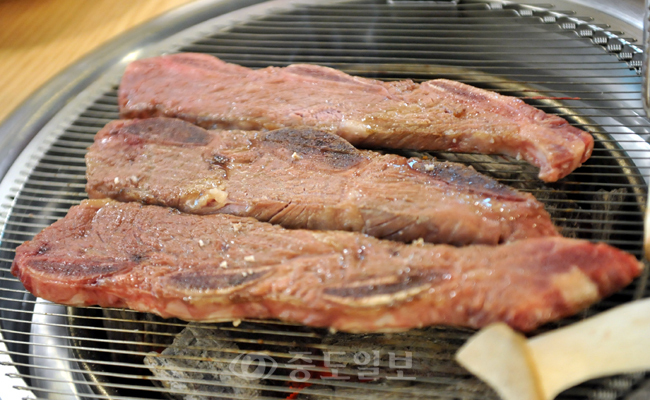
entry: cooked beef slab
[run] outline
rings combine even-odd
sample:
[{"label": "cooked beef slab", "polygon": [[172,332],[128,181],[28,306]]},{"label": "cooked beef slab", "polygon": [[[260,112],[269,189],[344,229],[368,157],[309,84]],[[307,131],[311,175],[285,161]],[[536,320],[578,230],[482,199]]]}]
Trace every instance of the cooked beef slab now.
[{"label": "cooked beef slab", "polygon": [[380,240],[354,232],[291,230],[252,219],[220,214],[200,216],[182,213],[174,209],[130,203],[90,200],[72,208],[68,215],[17,248],[12,271],[34,295],[55,302],[77,306],[90,305],[125,307],[188,320],[207,321],[246,318],[272,318],[352,332],[400,330],[434,324],[446,324],[478,328],[495,321],[503,321],[520,330],[530,330],[544,323],[573,313],[627,285],[641,270],[640,263],[632,256],[607,245],[560,237],[546,237],[523,240],[500,246],[475,245],[459,248],[447,245],[411,244]]},{"label": "cooked beef slab", "polygon": [[540,168],[539,179],[551,182],[564,177],[588,159],[593,149],[593,138],[587,133],[571,126],[562,118],[544,113],[520,100],[444,79],[433,80],[418,84],[411,81],[385,82],[351,76],[339,71],[315,65],[292,65],[285,68],[272,67],[256,70],[226,63],[209,55],[183,53],[134,61],[127,68],[119,88],[119,105],[123,118],[142,118],[154,116],[179,117],[208,128],[259,130],[306,125],[340,135],[355,146],[504,154],[523,159]]},{"label": "cooked beef slab", "polygon": [[87,155],[87,192],[91,198],[108,198],[174,207],[186,212],[197,214],[220,213],[251,217],[291,228],[358,231],[377,237],[409,242],[420,238],[428,242],[461,245],[476,243],[494,244],[530,237],[559,235],[542,205],[531,195],[518,192],[459,164],[436,162],[358,150],[337,136],[308,128],[296,129],[291,128],[268,132],[242,131],[208,131],[177,119],[155,118],[143,120],[111,122],[99,132]]}]

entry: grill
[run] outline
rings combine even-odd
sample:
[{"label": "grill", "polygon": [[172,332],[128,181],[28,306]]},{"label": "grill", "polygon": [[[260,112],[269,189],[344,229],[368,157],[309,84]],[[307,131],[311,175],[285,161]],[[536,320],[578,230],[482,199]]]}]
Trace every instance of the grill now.
[{"label": "grill", "polygon": [[[234,10],[214,2],[214,9],[230,11],[201,23],[195,13],[190,28],[158,32],[160,40],[134,51],[90,82],[37,133],[13,164],[0,184],[0,306],[2,381],[10,398],[169,399],[251,399],[498,399],[492,390],[453,362],[453,355],[473,331],[439,326],[397,334],[351,335],[274,321],[250,320],[216,324],[192,324],[119,309],[68,308],[33,298],[9,272],[16,246],[67,213],[68,208],[85,198],[85,151],[102,125],[118,117],[116,89],[124,64],[133,58],[187,50],[212,54],[221,59],[254,68],[295,63],[315,63],[340,69],[350,74],[386,80],[448,78],[521,98],[547,112],[560,115],[593,134],[597,141],[592,158],[581,168],[558,183],[545,184],[537,180],[535,169],[508,157],[441,153],[426,154],[437,158],[463,162],[511,186],[530,192],[544,203],[565,236],[604,241],[642,258],[643,224],[650,162],[649,127],[641,102],[641,49],[634,38],[613,29],[606,22],[551,5],[493,1],[447,1],[369,0],[336,2],[279,0]],[[646,374],[639,373],[594,380],[560,394],[561,399],[623,399],[647,381]],[[552,329],[649,294],[645,275],[624,290],[576,316],[542,328]]]}]

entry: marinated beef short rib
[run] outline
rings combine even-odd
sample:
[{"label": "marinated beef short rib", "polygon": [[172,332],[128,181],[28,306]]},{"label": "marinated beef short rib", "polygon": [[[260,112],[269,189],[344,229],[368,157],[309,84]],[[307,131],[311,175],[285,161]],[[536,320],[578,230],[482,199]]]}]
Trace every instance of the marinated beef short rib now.
[{"label": "marinated beef short rib", "polygon": [[389,148],[503,154],[523,159],[540,168],[539,178],[550,183],[566,176],[590,157],[593,147],[593,138],[588,133],[573,127],[560,117],[547,114],[517,99],[449,80],[439,79],[417,84],[411,81],[385,82],[351,76],[339,71],[321,66],[296,64],[283,68],[271,67],[255,70],[224,62],[210,55],[183,53],[134,61],[127,67],[119,89],[119,103],[122,118],[142,118],[156,116],[178,117],[207,128],[262,130],[306,125],[340,135],[355,146]]},{"label": "marinated beef short rib", "polygon": [[634,257],[607,245],[560,237],[547,237],[523,240],[500,246],[475,245],[459,248],[447,245],[410,244],[381,240],[353,232],[292,230],[246,218],[220,214],[197,216],[162,207],[91,199],[71,209],[68,215],[17,248],[12,271],[34,295],[54,302],[76,306],[98,305],[109,307],[123,307],[186,320],[209,321],[248,318],[273,318],[315,326],[353,332],[387,331],[442,324],[479,328],[495,321],[503,321],[515,328],[528,331],[546,322],[572,314],[628,284],[642,269]]},{"label": "marinated beef short rib", "polygon": [[494,244],[532,237],[558,235],[544,207],[529,194],[518,192],[459,164],[436,162],[359,150],[337,136],[307,128],[297,129],[290,128],[267,132],[245,131],[208,131],[178,119],[153,118],[142,120],[112,122],[99,132],[87,155],[87,192],[91,198],[107,198],[173,207],[185,212],[196,214],[223,213],[254,218],[291,228],[358,231],[376,237],[408,242],[421,239],[427,242],[460,245],[479,243]]}]

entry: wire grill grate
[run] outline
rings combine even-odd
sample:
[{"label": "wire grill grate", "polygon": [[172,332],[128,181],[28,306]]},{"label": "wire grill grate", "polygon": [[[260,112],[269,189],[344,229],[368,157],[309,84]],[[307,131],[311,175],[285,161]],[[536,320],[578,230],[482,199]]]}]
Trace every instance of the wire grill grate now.
[{"label": "wire grill grate", "polygon": [[[496,399],[492,391],[453,362],[453,354],[472,331],[438,326],[402,334],[349,335],[273,321],[251,320],[209,325],[192,325],[196,336],[183,336],[185,348],[165,357],[152,356],[171,344],[187,324],[127,310],[54,306],[33,298],[9,272],[16,246],[58,219],[85,196],[85,149],[91,144],[95,133],[106,123],[118,117],[116,81],[107,85],[60,131],[52,134],[9,184],[8,197],[0,199],[2,238],[0,245],[0,319],[4,343],[28,396],[49,397],[67,393],[69,383],[85,398],[193,398],[326,399]],[[386,80],[449,78],[518,97],[550,113],[559,114],[596,136],[594,156],[576,172],[554,185],[536,181],[537,171],[525,164],[505,157],[438,153],[430,156],[467,163],[507,184],[529,192],[545,203],[555,222],[567,236],[607,242],[641,257],[644,210],[650,154],[646,141],[650,124],[641,111],[639,70],[631,57],[619,58],[620,51],[640,53],[633,44],[587,19],[578,20],[571,14],[518,4],[480,1],[392,1],[352,1],[326,5],[295,5],[287,11],[277,10],[209,34],[173,51],[192,51],[208,53],[248,67],[282,66],[294,63],[316,63],[337,68],[351,74]],[[646,377],[643,373],[591,381],[561,394],[562,399],[620,399]],[[565,324],[647,294],[644,278],[577,316],[558,323]],[[259,374],[242,376],[241,370],[229,370],[230,365],[241,365],[246,354],[253,355],[249,365]],[[56,374],[62,364],[67,382]],[[396,358],[411,365],[400,370]],[[401,371],[408,379],[390,380]],[[335,368],[340,379],[331,378]],[[142,361],[148,355],[149,369]]]}]

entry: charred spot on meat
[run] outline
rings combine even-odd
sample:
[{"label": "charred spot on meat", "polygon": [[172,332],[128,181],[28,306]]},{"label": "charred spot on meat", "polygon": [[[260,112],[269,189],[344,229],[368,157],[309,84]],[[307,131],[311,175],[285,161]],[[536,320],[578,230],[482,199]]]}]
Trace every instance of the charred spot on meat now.
[{"label": "charred spot on meat", "polygon": [[508,199],[514,201],[521,200],[520,193],[512,188],[502,184],[497,181],[477,172],[472,168],[449,162],[436,162],[427,160],[411,159],[408,164],[417,171],[425,173],[450,184],[465,188],[497,198]]},{"label": "charred spot on meat", "polygon": [[155,137],[162,143],[172,145],[199,146],[208,144],[212,138],[206,131],[192,124],[182,121],[175,124],[171,124],[159,119],[144,119],[135,126],[134,125],[126,124],[120,127],[124,132],[135,136],[150,137]]},{"label": "charred spot on meat", "polygon": [[348,169],[362,162],[365,158],[348,142],[336,136],[320,131],[309,128],[298,129],[286,128],[269,132],[264,135],[264,141],[259,144],[263,146],[278,146],[286,148],[290,152],[295,153],[301,157],[312,157],[317,162],[323,160],[329,167],[337,169]]}]

